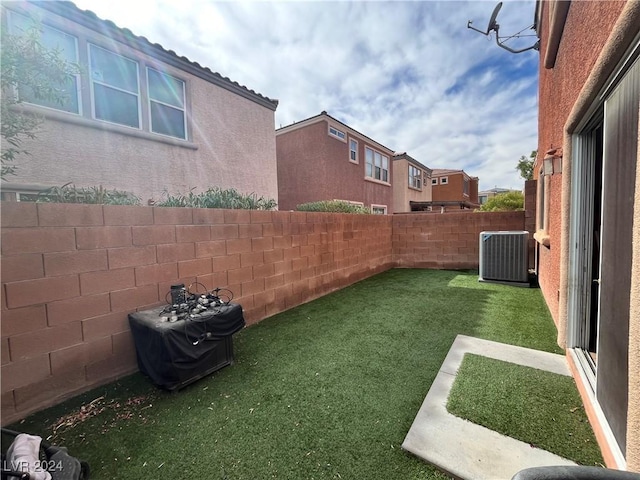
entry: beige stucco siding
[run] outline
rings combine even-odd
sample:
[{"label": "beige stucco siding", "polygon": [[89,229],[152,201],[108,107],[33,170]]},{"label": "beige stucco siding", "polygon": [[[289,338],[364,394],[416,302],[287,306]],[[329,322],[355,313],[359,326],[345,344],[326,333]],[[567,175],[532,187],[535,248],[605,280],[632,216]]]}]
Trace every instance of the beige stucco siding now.
[{"label": "beige stucco siding", "polygon": [[394,212],[410,212],[410,201],[428,202],[432,200],[430,179],[424,175],[424,170],[420,169],[424,178],[428,179],[423,184],[422,189],[419,190],[408,186],[408,174],[409,162],[404,158],[399,160],[393,160],[393,198]]},{"label": "beige stucco siding", "polygon": [[275,154],[275,137],[273,131],[273,112],[250,101],[212,85],[203,85],[201,81],[192,83],[193,111],[192,116],[193,142],[197,149],[171,145],[88,126],[81,126],[48,119],[35,140],[24,143],[30,154],[19,162],[18,174],[10,181],[31,184],[58,185],[73,181],[77,186],[102,185],[106,188],[116,188],[134,192],[145,202],[149,199],[159,200],[165,189],[172,193],[186,192],[191,188],[201,191],[211,186],[232,187],[247,193],[252,192],[277,200],[277,178]]},{"label": "beige stucco siding", "polygon": [[[156,58],[128,45],[108,38],[78,24],[64,21],[50,12],[41,12],[49,25],[77,36],[80,63],[86,65],[88,61],[88,42],[94,43],[138,62],[140,85],[140,112],[142,129],[134,129],[92,119],[90,82],[86,74],[82,80],[81,115],[34,107],[34,111],[47,117],[35,140],[25,142],[24,147],[31,154],[18,159],[18,174],[8,179],[11,183],[33,185],[54,186],[72,182],[79,186],[97,186],[132,191],[144,201],[160,199],[164,191],[186,193],[192,188],[200,192],[210,187],[235,188],[244,193],[252,193],[277,200],[277,174],[274,123],[274,110],[176,67],[161,62]],[[187,120],[187,140],[180,140],[149,132],[149,107],[144,82],[147,65],[185,81]]]}]

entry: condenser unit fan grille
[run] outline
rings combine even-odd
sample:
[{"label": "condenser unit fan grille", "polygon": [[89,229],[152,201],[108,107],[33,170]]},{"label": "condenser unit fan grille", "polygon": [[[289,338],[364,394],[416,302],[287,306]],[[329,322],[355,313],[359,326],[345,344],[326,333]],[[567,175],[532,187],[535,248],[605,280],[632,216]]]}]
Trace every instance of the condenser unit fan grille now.
[{"label": "condenser unit fan grille", "polygon": [[529,279],[528,266],[528,241],[529,235],[527,231],[497,231],[493,232],[480,232],[480,258],[479,267],[480,281],[489,281],[523,283],[528,284]]}]

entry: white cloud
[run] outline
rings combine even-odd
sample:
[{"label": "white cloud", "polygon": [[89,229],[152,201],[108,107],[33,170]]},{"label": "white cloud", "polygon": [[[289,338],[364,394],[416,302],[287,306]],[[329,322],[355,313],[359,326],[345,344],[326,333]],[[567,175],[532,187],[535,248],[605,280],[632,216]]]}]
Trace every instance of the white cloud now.
[{"label": "white cloud", "polygon": [[[214,2],[202,0],[169,1],[77,0],[75,4],[151,40],[262,94],[281,101],[276,114],[276,127],[313,116],[324,110],[368,136],[397,151],[405,151],[426,165],[435,168],[461,168],[480,179],[480,189],[523,186],[515,168],[519,155],[527,155],[537,145],[537,51],[514,55],[498,48],[495,42],[465,28],[470,18],[479,29],[484,29],[495,3],[486,1],[342,2]],[[515,32],[533,22],[535,2],[531,1],[506,1],[498,19],[502,35]],[[534,43],[535,37],[521,39],[519,46]]]}]

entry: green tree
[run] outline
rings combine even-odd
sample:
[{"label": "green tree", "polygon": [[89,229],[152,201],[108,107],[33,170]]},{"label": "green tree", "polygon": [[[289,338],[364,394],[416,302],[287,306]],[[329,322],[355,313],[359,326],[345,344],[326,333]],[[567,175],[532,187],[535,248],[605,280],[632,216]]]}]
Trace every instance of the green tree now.
[{"label": "green tree", "polygon": [[35,103],[64,104],[71,76],[80,73],[80,67],[64,59],[60,50],[47,48],[42,42],[38,25],[34,23],[32,28],[20,35],[9,34],[6,28],[2,29],[0,40],[0,109],[1,127],[0,132],[3,142],[0,159],[1,165],[0,178],[5,179],[6,175],[14,174],[17,168],[15,164],[17,155],[29,154],[22,146],[24,139],[34,139],[43,121],[43,117],[23,110],[21,106],[22,101],[20,92],[32,99]]},{"label": "green tree", "polygon": [[509,211],[524,210],[524,195],[519,191],[512,191],[497,195],[488,199],[486,203],[481,206],[480,211]]},{"label": "green tree", "polygon": [[518,162],[516,169],[520,172],[520,176],[526,180],[533,180],[533,170],[535,161],[537,154],[537,149],[531,152],[528,160],[523,154]]}]

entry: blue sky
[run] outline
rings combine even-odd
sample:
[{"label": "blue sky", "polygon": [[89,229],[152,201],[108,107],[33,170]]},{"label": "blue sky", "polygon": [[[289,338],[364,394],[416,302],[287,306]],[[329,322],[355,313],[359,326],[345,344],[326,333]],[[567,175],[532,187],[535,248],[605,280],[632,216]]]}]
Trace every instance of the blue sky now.
[{"label": "blue sky", "polygon": [[[275,117],[275,128],[319,114],[322,110],[395,151],[407,153],[429,167],[462,169],[480,179],[480,190],[497,187],[522,188],[523,182],[515,168],[520,155],[528,155],[537,145],[537,73],[539,56],[536,50],[514,55],[497,47],[495,41],[465,28],[469,19],[478,28],[485,29],[495,1],[327,2],[216,2],[204,0],[75,0],[76,5],[109,20],[256,91],[280,102]],[[535,1],[506,1],[498,17],[502,35],[514,33],[533,24]],[[534,36],[520,40],[522,46],[535,43]]]}]

